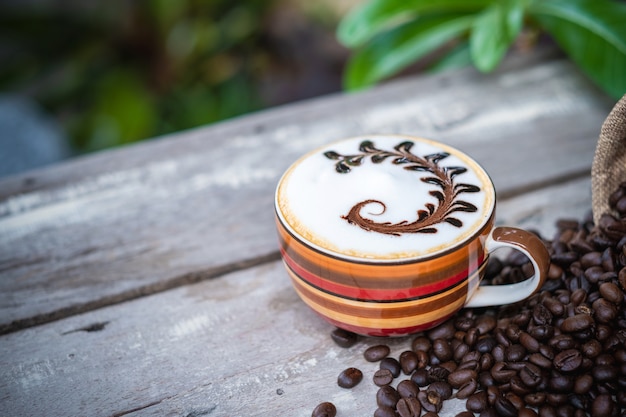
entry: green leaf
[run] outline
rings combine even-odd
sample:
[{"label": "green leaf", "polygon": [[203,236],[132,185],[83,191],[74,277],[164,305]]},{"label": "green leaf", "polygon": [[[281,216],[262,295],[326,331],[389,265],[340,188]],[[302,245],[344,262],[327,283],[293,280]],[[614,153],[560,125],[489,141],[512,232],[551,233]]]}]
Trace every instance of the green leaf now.
[{"label": "green leaf", "polygon": [[425,17],[416,22],[406,24],[376,37],[365,47],[354,54],[348,63],[345,74],[344,85],[349,90],[360,89],[371,85],[383,79],[394,75],[418,59],[449,41],[467,32],[473,23],[474,16],[454,14],[450,15]]},{"label": "green leaf", "polygon": [[465,41],[457,45],[433,65],[428,68],[428,72],[441,72],[466,67],[472,64],[472,60],[470,51],[469,42]]},{"label": "green leaf", "polygon": [[494,3],[480,14],[476,19],[473,26],[470,38],[470,50],[473,62],[480,71],[487,72],[491,71],[497,66],[504,56],[512,43],[518,35],[522,27],[523,23],[525,1],[521,0],[505,0]]},{"label": "green leaf", "polygon": [[370,0],[355,8],[340,22],[337,32],[337,37],[342,44],[351,48],[361,46],[380,32],[414,19],[424,13],[433,12],[460,12],[471,13],[476,12],[491,4],[493,0]]},{"label": "green leaf", "polygon": [[615,99],[621,98],[626,92],[626,4],[599,0],[570,0],[564,1],[546,0],[535,4],[529,9],[529,13],[553,36],[556,41],[578,66],[596,83]]}]

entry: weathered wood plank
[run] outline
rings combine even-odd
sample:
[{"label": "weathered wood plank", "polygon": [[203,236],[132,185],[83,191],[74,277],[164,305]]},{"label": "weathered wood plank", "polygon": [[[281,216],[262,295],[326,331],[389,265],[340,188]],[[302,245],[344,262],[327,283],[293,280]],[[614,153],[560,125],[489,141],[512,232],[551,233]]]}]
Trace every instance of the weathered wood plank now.
[{"label": "weathered wood plank", "polygon": [[299,155],[326,142],[346,136],[376,132],[416,134],[441,140],[466,151],[487,167],[501,196],[510,195],[530,187],[588,173],[599,128],[611,105],[566,61],[539,62],[533,59],[510,62],[495,74],[486,76],[470,70],[398,81],[362,94],[337,95],[261,113],[214,126],[198,129],[121,150],[106,152],[0,182],[0,334],[192,282],[276,258],[272,203],[274,186],[280,174]]},{"label": "weathered wood plank", "polygon": [[[365,347],[378,343],[379,339],[365,338],[351,349],[338,348],[328,337],[332,328],[312,313],[297,297],[279,261],[210,280],[3,336],[0,345],[0,415],[57,416],[77,415],[104,416],[282,416],[307,417],[318,402],[330,399],[339,407],[339,417],[372,415],[375,408],[375,387],[370,378],[378,365],[365,362],[361,356]],[[506,200],[499,205],[497,222],[532,228],[549,235],[556,219],[566,216],[581,219],[590,208],[589,177]],[[366,375],[365,380],[351,391],[335,386],[338,372],[350,366],[360,367]],[[409,346],[410,338],[390,340],[395,357]],[[452,417],[464,404],[450,401],[439,415]]]}]

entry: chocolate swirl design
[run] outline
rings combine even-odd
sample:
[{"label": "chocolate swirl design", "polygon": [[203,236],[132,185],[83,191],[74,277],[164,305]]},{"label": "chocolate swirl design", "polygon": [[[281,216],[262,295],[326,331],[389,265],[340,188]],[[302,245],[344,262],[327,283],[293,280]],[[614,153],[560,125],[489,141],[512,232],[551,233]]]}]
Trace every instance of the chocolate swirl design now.
[{"label": "chocolate swirl design", "polygon": [[415,143],[408,141],[402,142],[394,147],[395,152],[377,149],[371,141],[363,141],[359,147],[360,153],[355,155],[342,155],[332,151],[325,152],[323,156],[336,161],[335,166],[336,171],[341,174],[347,174],[355,167],[359,166],[369,157],[373,163],[379,164],[391,157],[394,165],[401,165],[407,170],[428,173],[419,180],[437,187],[428,193],[437,199],[438,204],[426,203],[424,209],[417,210],[417,219],[411,222],[404,220],[398,223],[384,222],[376,222],[361,215],[361,210],[365,205],[376,204],[381,206],[382,210],[378,215],[383,214],[386,210],[386,205],[381,201],[370,199],[358,203],[352,207],[348,214],[340,216],[351,224],[357,225],[365,230],[380,233],[399,236],[405,233],[437,233],[437,225],[444,222],[456,227],[462,227],[462,221],[451,215],[456,212],[477,212],[477,207],[466,201],[461,200],[457,197],[463,193],[473,193],[481,191],[478,186],[464,183],[455,183],[454,178],[468,170],[464,167],[455,166],[441,167],[438,163],[450,155],[445,152],[432,154],[421,157],[415,155],[410,151]]}]

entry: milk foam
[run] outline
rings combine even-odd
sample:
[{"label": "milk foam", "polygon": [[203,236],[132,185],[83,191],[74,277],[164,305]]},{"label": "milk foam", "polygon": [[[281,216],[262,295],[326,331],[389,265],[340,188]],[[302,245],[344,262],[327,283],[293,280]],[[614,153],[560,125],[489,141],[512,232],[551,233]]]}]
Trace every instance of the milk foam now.
[{"label": "milk foam", "polygon": [[[445,145],[423,139],[403,136],[374,136],[354,138],[330,144],[307,155],[298,161],[285,173],[277,189],[276,202],[279,218],[293,234],[319,250],[341,257],[390,261],[433,255],[462,243],[480,231],[489,219],[493,210],[495,198],[491,180],[480,166],[461,152]],[[463,211],[453,211],[441,221],[419,231],[391,233],[386,231],[390,226],[399,225],[395,232],[418,220],[418,210],[428,211],[441,205],[440,199],[433,194],[442,189],[438,184],[421,180],[436,177],[428,170],[408,170],[404,167],[420,165],[413,162],[394,164],[402,150],[393,148],[406,141],[413,142],[408,152],[423,161],[425,156],[446,153],[451,154],[436,162],[440,174],[446,166],[450,172],[456,167],[465,167],[467,171],[451,176],[452,185],[467,184],[471,187],[458,186],[456,190],[467,189],[454,197]],[[347,220],[348,215],[357,204],[373,199],[357,211],[361,217],[382,226],[376,226],[384,232],[369,229]],[[362,152],[358,147],[365,141],[370,141],[375,149],[382,152]],[[363,155],[358,166],[350,166],[346,161],[346,157]],[[372,161],[373,154],[389,156],[377,164]],[[340,170],[350,169],[348,173],[339,173],[336,168],[341,161]],[[474,212],[467,208],[474,207]],[[324,154],[333,151],[329,156]]]}]

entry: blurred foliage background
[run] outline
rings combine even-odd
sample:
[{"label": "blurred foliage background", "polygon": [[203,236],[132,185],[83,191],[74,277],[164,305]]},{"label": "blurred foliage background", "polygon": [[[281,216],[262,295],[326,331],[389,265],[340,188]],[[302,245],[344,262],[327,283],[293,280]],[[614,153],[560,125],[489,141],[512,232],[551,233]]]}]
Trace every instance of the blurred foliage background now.
[{"label": "blurred foliage background", "polygon": [[338,20],[355,1],[255,0],[101,0],[95,1],[3,0],[0,6],[0,91],[29,97],[38,103],[61,124],[76,154],[111,147],[215,122],[252,111],[340,90],[343,66],[347,57],[347,49],[336,43],[335,32]]}]

